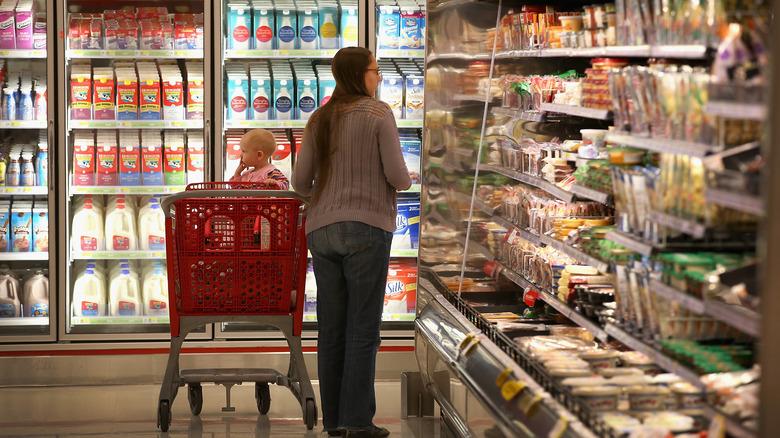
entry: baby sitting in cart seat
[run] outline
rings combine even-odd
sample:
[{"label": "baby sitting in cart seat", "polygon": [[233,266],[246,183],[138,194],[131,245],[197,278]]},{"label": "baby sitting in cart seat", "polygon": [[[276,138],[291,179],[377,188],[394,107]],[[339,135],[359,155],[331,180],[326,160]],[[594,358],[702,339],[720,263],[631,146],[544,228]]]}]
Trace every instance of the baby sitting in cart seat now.
[{"label": "baby sitting in cart seat", "polygon": [[273,133],[263,129],[254,129],[245,134],[240,140],[241,160],[239,165],[230,181],[265,183],[270,189],[289,190],[289,182],[286,176],[270,162],[272,156],[275,152],[277,147]]}]

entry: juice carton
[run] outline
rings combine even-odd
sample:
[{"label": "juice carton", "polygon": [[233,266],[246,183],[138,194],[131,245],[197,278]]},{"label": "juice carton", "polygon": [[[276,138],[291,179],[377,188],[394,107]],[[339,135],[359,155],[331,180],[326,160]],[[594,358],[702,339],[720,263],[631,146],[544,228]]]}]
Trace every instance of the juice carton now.
[{"label": "juice carton", "polygon": [[298,7],[298,34],[299,48],[303,50],[317,50],[319,47],[318,35],[319,23],[319,16],[316,10],[309,7]]},{"label": "juice carton", "polygon": [[138,120],[138,84],[135,71],[132,69],[126,69],[117,69],[116,97],[117,117],[118,120]]},{"label": "juice carton", "polygon": [[11,209],[11,242],[12,252],[30,252],[32,243],[32,205],[28,203],[15,202]]},{"label": "juice carton", "polygon": [[[330,5],[324,4],[319,7],[319,36],[320,48],[324,50],[329,49],[335,49],[339,48],[339,33],[338,12],[338,8],[336,4]],[[357,39],[357,33],[355,35]]]},{"label": "juice carton", "polygon": [[275,12],[273,4],[269,3],[255,4],[253,20],[254,34],[254,48],[257,50],[273,50],[274,46],[275,26]]},{"label": "juice carton", "polygon": [[399,42],[400,49],[412,49],[416,50],[422,48],[422,43],[420,29],[420,21],[421,17],[420,10],[415,7],[407,7],[405,6],[401,8],[400,15]]},{"label": "juice carton", "polygon": [[140,149],[137,140],[133,143],[123,144],[120,136],[119,163],[120,161],[119,172],[119,184],[123,186],[125,185],[136,186],[140,185]]},{"label": "juice carton", "polygon": [[152,185],[163,185],[163,152],[161,146],[158,144],[144,144],[142,147],[142,184],[147,186]]},{"label": "juice carton", "polygon": [[412,74],[406,76],[405,97],[405,118],[413,120],[422,120],[424,115],[424,76]]},{"label": "juice carton", "polygon": [[20,2],[16,7],[16,14],[15,18],[16,22],[16,49],[33,49],[33,23],[34,17],[33,2]]},{"label": "juice carton", "polygon": [[202,138],[197,138],[189,132],[188,134],[187,149],[187,183],[189,184],[203,182],[204,180],[204,166],[205,160],[204,147]]},{"label": "juice carton", "polygon": [[93,84],[93,96],[94,102],[93,109],[94,113],[93,120],[116,120],[116,108],[114,94],[115,90],[114,73],[111,68],[95,68]]},{"label": "juice carton", "polygon": [[139,120],[161,120],[161,95],[159,76],[155,73],[147,72],[142,76],[139,70],[139,93],[140,97]]},{"label": "juice carton", "polygon": [[33,252],[48,252],[49,246],[49,230],[48,209],[46,206],[40,207],[36,206],[32,210],[33,235],[32,239],[33,243]]},{"label": "juice carton", "polygon": [[8,4],[0,5],[0,49],[16,49],[15,18],[14,7]]},{"label": "juice carton", "polygon": [[73,168],[74,178],[74,185],[83,186],[92,186],[95,182],[95,147],[93,138],[74,138],[74,164]]},{"label": "juice carton", "polygon": [[296,11],[293,9],[276,9],[276,22],[277,48],[280,50],[293,50],[298,48],[297,34],[297,26]]},{"label": "juice carton", "polygon": [[90,120],[92,116],[92,100],[91,71],[87,69],[73,67],[71,74],[71,119],[78,120]]},{"label": "juice carton", "polygon": [[228,6],[228,48],[236,50],[245,50],[252,49],[252,43],[250,30],[251,26],[251,9],[249,5],[245,3],[230,3]]},{"label": "juice carton", "polygon": [[201,71],[194,71],[194,65],[188,63],[187,66],[187,101],[186,116],[187,120],[199,120],[203,119],[204,109],[204,89],[202,67],[200,63]]},{"label": "juice carton", "polygon": [[381,6],[379,12],[379,18],[378,22],[379,28],[379,32],[378,39],[379,49],[399,49],[400,23],[400,11],[397,6]]},{"label": "juice carton", "polygon": [[180,76],[171,75],[167,77],[164,76],[162,84],[163,88],[163,118],[166,120],[185,120],[185,109],[183,105],[184,99],[184,93],[182,79]]},{"label": "juice carton", "polygon": [[168,142],[168,137],[166,134],[166,142],[164,150],[164,173],[165,185],[185,185],[185,179],[184,166],[185,162],[185,151],[183,141]]},{"label": "juice carton", "polygon": [[97,185],[106,186],[116,186],[118,181],[118,172],[119,168],[118,157],[118,146],[115,144],[109,144],[99,145],[97,149]]}]

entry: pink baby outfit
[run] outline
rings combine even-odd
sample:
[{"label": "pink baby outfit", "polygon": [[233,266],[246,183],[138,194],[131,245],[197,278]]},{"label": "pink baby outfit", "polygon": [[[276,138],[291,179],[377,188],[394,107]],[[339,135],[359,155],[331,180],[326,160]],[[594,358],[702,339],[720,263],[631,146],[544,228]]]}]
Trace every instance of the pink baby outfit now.
[{"label": "pink baby outfit", "polygon": [[240,176],[231,178],[230,181],[251,182],[255,182],[259,183],[268,181],[269,180],[277,181],[279,190],[289,190],[289,182],[286,176],[277,168],[273,164],[269,163],[261,168],[257,168],[243,172]]}]

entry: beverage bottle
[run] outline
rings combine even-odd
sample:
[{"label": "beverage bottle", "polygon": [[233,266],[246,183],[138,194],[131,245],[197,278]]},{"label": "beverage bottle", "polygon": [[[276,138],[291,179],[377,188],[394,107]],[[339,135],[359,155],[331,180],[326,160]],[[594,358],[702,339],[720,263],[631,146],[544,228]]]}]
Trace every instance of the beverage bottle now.
[{"label": "beverage bottle", "polygon": [[30,88],[27,87],[20,90],[21,92],[20,106],[21,120],[30,121],[35,119],[35,108],[34,106]]},{"label": "beverage bottle", "polygon": [[36,93],[35,102],[35,119],[41,121],[45,121],[47,118],[47,88],[45,84],[37,84],[35,89]]},{"label": "beverage bottle", "polygon": [[48,278],[43,275],[42,270],[36,270],[33,276],[25,281],[24,286],[24,317],[46,317],[49,313],[49,283]]}]

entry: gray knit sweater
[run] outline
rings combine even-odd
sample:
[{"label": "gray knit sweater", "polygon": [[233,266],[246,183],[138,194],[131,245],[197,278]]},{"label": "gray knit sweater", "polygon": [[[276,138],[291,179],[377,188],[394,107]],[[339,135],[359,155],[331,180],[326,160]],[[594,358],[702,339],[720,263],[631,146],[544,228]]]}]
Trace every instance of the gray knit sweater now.
[{"label": "gray knit sweater", "polygon": [[[307,214],[306,233],[331,224],[344,221],[357,221],[391,232],[396,230],[397,190],[407,190],[412,184],[402,155],[397,127],[391,108],[386,103],[367,97],[350,105],[343,114],[339,127],[339,137],[332,146],[331,175],[316,204],[310,206]],[[292,179],[294,190],[303,196],[311,196],[318,181],[316,166],[317,159],[314,147],[316,124],[312,121],[306,126]]]}]

